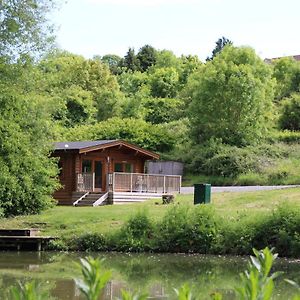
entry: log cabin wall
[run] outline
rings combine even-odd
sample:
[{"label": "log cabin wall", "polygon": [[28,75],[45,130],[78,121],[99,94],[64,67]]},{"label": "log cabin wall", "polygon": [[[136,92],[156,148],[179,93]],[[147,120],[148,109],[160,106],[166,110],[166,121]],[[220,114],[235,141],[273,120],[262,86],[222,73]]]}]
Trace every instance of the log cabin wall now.
[{"label": "log cabin wall", "polygon": [[52,156],[57,157],[59,157],[59,168],[61,169],[59,175],[59,179],[62,186],[61,188],[54,193],[53,197],[57,200],[58,200],[60,204],[65,205],[72,204],[72,192],[76,189],[75,186],[76,183],[74,173],[75,175],[75,166],[76,158],[78,154],[69,152],[59,151]]}]

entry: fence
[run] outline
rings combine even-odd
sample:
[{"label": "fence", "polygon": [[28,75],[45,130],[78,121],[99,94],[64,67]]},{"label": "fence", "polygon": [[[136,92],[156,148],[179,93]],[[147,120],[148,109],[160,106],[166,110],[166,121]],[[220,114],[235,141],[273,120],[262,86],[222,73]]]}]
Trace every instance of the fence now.
[{"label": "fence", "polygon": [[94,191],[95,182],[95,178],[94,173],[78,173],[77,176],[77,191],[81,192]]},{"label": "fence", "polygon": [[130,173],[116,172],[112,174],[111,173],[109,181],[112,191],[119,192],[129,192],[152,193],[159,193],[163,194],[168,193],[180,192],[181,184],[181,176],[173,175],[160,175],[152,174]]}]

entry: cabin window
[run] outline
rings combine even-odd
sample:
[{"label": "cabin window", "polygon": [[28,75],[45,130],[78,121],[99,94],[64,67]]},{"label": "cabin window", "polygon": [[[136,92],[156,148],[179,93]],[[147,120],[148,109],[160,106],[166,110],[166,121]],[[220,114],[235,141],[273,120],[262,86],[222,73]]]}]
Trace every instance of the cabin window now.
[{"label": "cabin window", "polygon": [[123,172],[123,167],[122,163],[115,163],[114,166],[114,172]]},{"label": "cabin window", "polygon": [[85,173],[92,173],[92,161],[90,160],[83,160],[82,163],[82,172]]},{"label": "cabin window", "polygon": [[133,171],[133,165],[129,163],[126,163],[125,166],[125,172],[130,173],[134,172]]},{"label": "cabin window", "polygon": [[121,172],[132,173],[133,171],[133,164],[129,163],[124,163],[126,162],[119,163],[119,162],[114,164],[114,172]]}]

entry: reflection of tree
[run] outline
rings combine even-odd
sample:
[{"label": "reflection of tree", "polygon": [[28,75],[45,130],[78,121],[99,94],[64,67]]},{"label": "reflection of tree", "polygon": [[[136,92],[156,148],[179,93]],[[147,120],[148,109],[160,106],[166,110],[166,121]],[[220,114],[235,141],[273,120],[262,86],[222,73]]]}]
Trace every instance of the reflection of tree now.
[{"label": "reflection of tree", "polygon": [[[193,294],[205,299],[209,299],[209,294],[215,291],[221,291],[225,299],[233,299],[233,288],[238,285],[239,273],[246,267],[246,259],[235,257],[222,257],[194,255],[166,254],[128,254],[106,253],[98,253],[93,255],[105,259],[103,266],[113,271],[113,278],[104,291],[103,300],[114,299],[120,294],[120,289],[124,288],[141,293],[147,292],[150,296],[160,298],[166,296],[170,299],[175,299],[173,288],[177,288],[186,282],[193,286]],[[76,265],[80,257],[85,257],[87,253],[50,253],[44,252],[40,255],[29,253],[22,253],[18,256],[14,253],[2,253],[0,259],[0,300],[8,289],[19,280],[24,283],[33,280],[41,284],[44,290],[51,291],[51,295],[61,299],[81,299],[72,278],[80,278],[80,270]],[[288,278],[300,282],[300,264],[279,260],[275,265],[275,270],[283,270]],[[275,287],[280,299],[290,299],[293,292],[283,281],[277,281]],[[29,270],[32,265],[39,267]]]}]

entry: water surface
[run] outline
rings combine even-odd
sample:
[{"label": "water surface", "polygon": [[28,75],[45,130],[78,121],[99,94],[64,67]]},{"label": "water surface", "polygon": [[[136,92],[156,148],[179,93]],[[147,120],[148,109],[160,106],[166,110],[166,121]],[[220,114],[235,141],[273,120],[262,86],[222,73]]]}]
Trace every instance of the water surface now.
[{"label": "water surface", "polygon": [[[194,294],[201,295],[201,299],[210,299],[210,294],[216,291],[223,293],[223,299],[235,299],[234,288],[240,284],[239,274],[246,268],[248,258],[234,257],[193,255],[173,254],[129,254],[107,253],[93,253],[91,256],[105,258],[104,267],[111,270],[113,275],[111,280],[106,287],[100,299],[120,299],[122,288],[141,293],[145,292],[153,299],[176,299],[174,289],[179,287],[186,282],[193,286]],[[42,289],[50,294],[52,299],[83,299],[75,283],[74,278],[81,278],[81,273],[78,264],[80,258],[85,257],[87,253],[27,252],[0,252],[0,299],[7,299],[7,292],[11,286],[33,280],[39,283]],[[284,275],[276,283],[276,294],[274,299],[291,299],[295,290],[282,280],[288,278],[300,282],[300,261],[280,259],[275,265],[275,269],[285,271]]]}]

